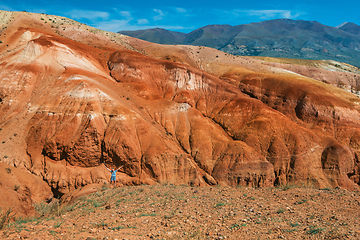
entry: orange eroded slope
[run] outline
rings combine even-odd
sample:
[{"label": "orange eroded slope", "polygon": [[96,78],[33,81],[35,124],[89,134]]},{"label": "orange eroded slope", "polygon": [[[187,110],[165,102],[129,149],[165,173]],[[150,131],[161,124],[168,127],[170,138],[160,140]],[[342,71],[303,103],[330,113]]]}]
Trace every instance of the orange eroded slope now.
[{"label": "orange eroded slope", "polygon": [[[55,195],[62,195],[87,184],[108,182],[109,174],[102,164],[112,167],[125,165],[118,175],[119,182],[129,185],[162,183],[189,184],[198,186],[219,184],[228,185],[270,186],[292,183],[323,187],[334,187],[339,186],[350,189],[358,189],[359,179],[359,163],[360,119],[356,95],[335,87],[250,57],[236,57],[209,48],[186,46],[163,46],[125,37],[115,43],[103,32],[86,30],[86,26],[75,28],[68,23],[50,28],[35,13],[28,19],[20,12],[6,17],[12,20],[1,33],[0,58],[0,92],[1,162],[21,168],[29,174],[38,176],[51,187]],[[106,47],[104,39],[111,44]]]}]

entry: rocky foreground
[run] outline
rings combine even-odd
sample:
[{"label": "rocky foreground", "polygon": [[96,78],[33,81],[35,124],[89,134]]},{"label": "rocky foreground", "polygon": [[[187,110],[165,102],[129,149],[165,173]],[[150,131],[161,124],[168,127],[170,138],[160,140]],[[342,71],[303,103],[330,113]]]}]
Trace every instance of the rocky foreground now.
[{"label": "rocky foreground", "polygon": [[28,218],[20,218],[6,226],[0,233],[0,239],[156,239],[309,239],[360,239],[359,209],[360,201],[360,194],[342,189],[319,189],[289,186],[278,188],[214,187],[198,187],[164,185],[121,187],[111,189],[105,186],[97,186],[99,191],[61,205],[55,201],[49,204],[38,204],[36,208],[40,217]]}]

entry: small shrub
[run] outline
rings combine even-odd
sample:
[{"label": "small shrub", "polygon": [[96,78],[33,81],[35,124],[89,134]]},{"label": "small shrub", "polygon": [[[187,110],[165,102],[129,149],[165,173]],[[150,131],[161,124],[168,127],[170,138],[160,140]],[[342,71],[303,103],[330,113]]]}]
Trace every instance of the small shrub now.
[{"label": "small shrub", "polygon": [[277,211],[278,214],[284,213],[286,211],[282,208],[279,208]]},{"label": "small shrub", "polygon": [[290,223],[291,228],[292,227],[297,227],[301,225],[297,222],[295,223]]},{"label": "small shrub", "polygon": [[20,185],[15,185],[14,190],[17,191],[18,191],[18,190],[20,187]]},{"label": "small shrub", "polygon": [[54,228],[58,228],[64,223],[62,222],[58,222],[54,224]]},{"label": "small shrub", "polygon": [[108,227],[108,224],[103,222],[99,222],[101,223],[95,223],[94,225],[97,227]]},{"label": "small shrub", "polygon": [[94,202],[92,203],[95,208],[100,207],[103,205],[102,203],[98,202]]},{"label": "small shrub", "polygon": [[139,217],[148,216],[156,216],[156,214],[155,213],[151,214],[143,213],[139,215]]},{"label": "small shrub", "polygon": [[110,189],[108,185],[107,184],[103,184],[101,190],[101,191],[105,191],[109,189]]},{"label": "small shrub", "polygon": [[125,229],[125,227],[121,226],[116,226],[118,227],[113,227],[109,229],[116,231],[115,230]]},{"label": "small shrub", "polygon": [[0,217],[0,230],[2,230],[14,215],[11,214],[13,210],[12,208],[8,208],[8,209],[4,214],[1,210]]},{"label": "small shrub", "polygon": [[34,222],[38,220],[37,218],[26,218],[18,217],[20,218],[16,219],[12,225],[18,226],[22,226],[20,225],[31,222]]},{"label": "small shrub", "polygon": [[10,173],[12,172],[10,168],[5,168],[5,169],[8,174],[12,174]]},{"label": "small shrub", "polygon": [[165,219],[169,219],[175,217],[176,215],[176,211],[174,210],[172,210],[169,215],[165,215],[164,217]]},{"label": "small shrub", "polygon": [[320,227],[312,226],[310,226],[310,230],[307,231],[307,235],[308,234],[312,235],[317,234],[321,232],[325,230],[324,229]]},{"label": "small shrub", "polygon": [[116,205],[117,208],[120,204],[120,203],[126,201],[123,199],[118,199],[120,200],[117,200],[115,205]]},{"label": "small shrub", "polygon": [[49,214],[53,214],[59,216],[62,214],[63,214],[64,210],[69,209],[67,208],[60,208],[60,203],[57,201],[49,203],[49,204],[45,202],[40,202],[42,203],[35,204],[35,211],[42,216]]},{"label": "small shrub", "polygon": [[216,209],[218,207],[224,206],[226,204],[224,203],[220,202],[215,205]]},{"label": "small shrub", "polygon": [[240,225],[235,223],[235,225],[234,223],[231,227],[230,225],[230,229],[241,228],[239,227],[244,227],[248,224],[244,223]]},{"label": "small shrub", "polygon": [[42,203],[35,204],[35,211],[41,215],[43,216],[44,215],[49,213],[50,212],[50,208],[49,205],[44,202],[40,202]]},{"label": "small shrub", "polygon": [[287,185],[282,185],[278,186],[282,189],[281,190],[285,191],[292,188],[295,188],[297,186],[290,184],[285,184]]},{"label": "small shrub", "polygon": [[295,203],[297,204],[302,204],[308,201],[309,200],[304,199],[302,200],[300,200]]}]

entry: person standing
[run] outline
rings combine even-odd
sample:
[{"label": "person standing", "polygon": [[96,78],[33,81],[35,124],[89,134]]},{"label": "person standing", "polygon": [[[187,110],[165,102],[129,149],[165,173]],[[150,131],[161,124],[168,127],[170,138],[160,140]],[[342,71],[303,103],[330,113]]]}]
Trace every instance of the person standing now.
[{"label": "person standing", "polygon": [[113,168],[111,169],[107,168],[105,164],[104,163],[105,168],[111,172],[110,183],[110,187],[113,182],[114,187],[116,187],[116,174],[119,169],[123,167],[124,166],[121,166],[117,169],[116,170]]}]

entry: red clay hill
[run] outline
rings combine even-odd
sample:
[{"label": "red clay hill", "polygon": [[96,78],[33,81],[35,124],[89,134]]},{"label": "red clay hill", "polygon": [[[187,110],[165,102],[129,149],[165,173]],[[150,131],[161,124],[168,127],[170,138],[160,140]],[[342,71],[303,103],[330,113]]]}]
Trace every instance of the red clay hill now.
[{"label": "red clay hill", "polygon": [[[101,31],[65,18],[47,15],[0,11],[0,48],[0,159],[0,189],[24,206],[31,206],[35,203],[68,193],[84,185],[109,182],[109,172],[104,168],[103,163],[110,167],[125,166],[118,175],[119,182],[126,185],[165,183],[186,184],[197,186],[216,185],[267,187],[282,184],[302,184],[323,188],[340,187],[358,191],[360,182],[360,117],[357,92],[359,78],[358,69],[338,62],[287,62],[283,59],[262,59],[234,56],[209,48],[190,46],[173,46],[159,45],[113,33]],[[6,198],[0,198],[0,206],[8,206]],[[22,213],[31,214],[31,207],[24,207]],[[321,78],[316,79],[315,71],[321,73]]]}]

